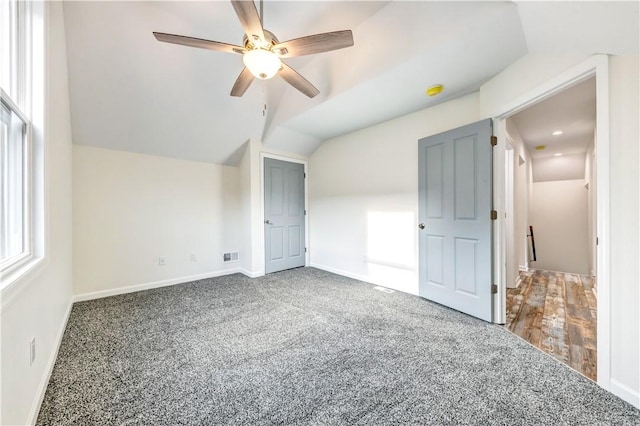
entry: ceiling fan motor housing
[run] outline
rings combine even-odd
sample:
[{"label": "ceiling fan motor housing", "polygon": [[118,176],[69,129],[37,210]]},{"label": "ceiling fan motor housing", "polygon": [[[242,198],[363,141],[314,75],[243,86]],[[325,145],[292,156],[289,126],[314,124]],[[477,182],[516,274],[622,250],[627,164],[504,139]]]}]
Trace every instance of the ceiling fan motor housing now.
[{"label": "ceiling fan motor housing", "polygon": [[251,50],[258,48],[261,48],[271,50],[272,47],[279,43],[279,41],[275,35],[271,32],[265,29],[263,29],[264,34],[268,45],[266,46],[260,46],[260,37],[253,35],[254,40],[249,39],[249,37],[245,34],[243,37],[243,45],[246,49]]}]

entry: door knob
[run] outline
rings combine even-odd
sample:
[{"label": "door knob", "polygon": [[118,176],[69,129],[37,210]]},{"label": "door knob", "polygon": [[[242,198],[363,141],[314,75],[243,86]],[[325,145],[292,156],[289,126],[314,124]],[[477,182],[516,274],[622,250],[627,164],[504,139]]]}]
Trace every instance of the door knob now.
[{"label": "door knob", "polygon": [[420,223],[418,226],[420,230],[421,228],[421,230],[425,229],[425,225],[424,223]]},{"label": "door knob", "polygon": [[274,224],[269,220],[265,220],[264,223],[270,225]]}]

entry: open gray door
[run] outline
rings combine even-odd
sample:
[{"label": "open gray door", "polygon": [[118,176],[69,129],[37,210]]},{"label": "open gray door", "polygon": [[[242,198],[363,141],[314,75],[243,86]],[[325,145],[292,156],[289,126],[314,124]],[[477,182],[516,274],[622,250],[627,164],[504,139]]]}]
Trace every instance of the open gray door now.
[{"label": "open gray door", "polygon": [[420,275],[419,290],[420,296],[487,321],[492,320],[492,154],[492,121],[488,119],[419,140],[419,263]]},{"label": "open gray door", "polygon": [[265,258],[265,272],[270,273],[293,268],[305,266],[305,226],[304,165],[275,159],[265,158],[264,163],[264,180]]}]

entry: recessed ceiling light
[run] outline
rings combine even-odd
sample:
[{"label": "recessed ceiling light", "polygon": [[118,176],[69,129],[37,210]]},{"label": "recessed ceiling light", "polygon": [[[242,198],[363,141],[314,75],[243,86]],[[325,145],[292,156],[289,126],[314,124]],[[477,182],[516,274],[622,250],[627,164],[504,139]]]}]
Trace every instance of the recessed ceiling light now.
[{"label": "recessed ceiling light", "polygon": [[429,96],[435,96],[439,94],[443,91],[443,87],[444,88],[442,84],[435,84],[437,85],[433,85],[427,88],[426,93]]},{"label": "recessed ceiling light", "polygon": [[564,155],[561,153],[555,153],[554,156],[558,157]]},{"label": "recessed ceiling light", "polygon": [[551,134],[554,136],[562,135],[563,133],[563,131],[559,130],[555,131]]},{"label": "recessed ceiling light", "polygon": [[543,150],[547,147],[544,145],[538,145],[540,146],[536,146],[535,149],[538,150]]}]

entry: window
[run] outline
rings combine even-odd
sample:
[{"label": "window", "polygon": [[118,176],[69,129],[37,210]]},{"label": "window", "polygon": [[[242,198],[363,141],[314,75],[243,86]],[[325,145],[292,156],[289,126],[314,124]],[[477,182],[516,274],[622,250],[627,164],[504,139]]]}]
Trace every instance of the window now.
[{"label": "window", "polygon": [[0,151],[0,185],[2,198],[0,200],[0,264],[3,270],[30,255],[29,226],[28,201],[30,192],[28,184],[29,180],[27,174],[29,170],[28,153],[27,122],[8,101],[4,95],[1,104]]},{"label": "window", "polygon": [[5,274],[26,263],[33,255],[33,215],[32,208],[33,186],[33,161],[31,145],[31,64],[32,60],[31,41],[31,2],[12,0],[1,0],[0,5],[0,168],[0,273]]}]

